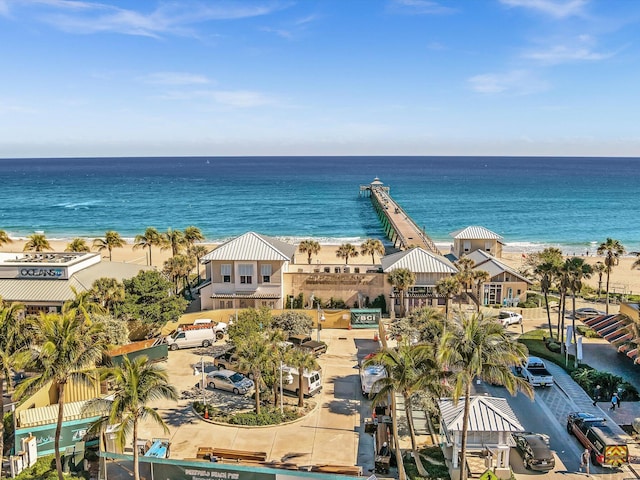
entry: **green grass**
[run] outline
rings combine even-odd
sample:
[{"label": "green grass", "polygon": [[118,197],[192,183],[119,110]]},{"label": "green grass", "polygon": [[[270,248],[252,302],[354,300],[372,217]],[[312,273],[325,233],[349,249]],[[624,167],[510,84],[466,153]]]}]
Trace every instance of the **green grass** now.
[{"label": "green grass", "polygon": [[574,366],[573,355],[569,355],[568,363],[566,363],[565,355],[561,353],[549,350],[544,340],[546,338],[548,338],[548,330],[542,329],[539,329],[523,333],[518,339],[519,342],[524,344],[528,349],[530,355],[539,357],[552,362],[563,368],[563,369],[569,373],[573,372],[575,370]]},{"label": "green grass", "polygon": [[[440,447],[436,445],[418,450],[421,455],[422,464],[427,472],[429,477],[421,477],[418,472],[415,462],[413,458],[404,457],[404,465],[407,477],[413,480],[431,479],[436,478],[449,479],[449,472],[445,462],[444,456]],[[429,462],[425,457],[432,459],[434,463]]]}]

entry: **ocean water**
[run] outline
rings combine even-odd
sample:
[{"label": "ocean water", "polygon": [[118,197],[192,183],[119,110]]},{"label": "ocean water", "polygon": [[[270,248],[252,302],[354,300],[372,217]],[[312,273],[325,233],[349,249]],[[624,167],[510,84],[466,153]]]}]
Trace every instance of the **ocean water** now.
[{"label": "ocean water", "polygon": [[312,237],[326,243],[356,242],[369,237],[384,239],[384,233],[368,199],[359,197],[359,185],[369,183],[377,176],[392,189],[390,193],[439,245],[451,244],[450,232],[471,225],[482,225],[503,236],[508,249],[535,250],[551,244],[571,253],[594,252],[597,245],[608,237],[619,239],[629,251],[640,250],[640,158],[417,157],[252,157],[164,158],[4,159],[0,161],[0,227],[15,237],[25,237],[36,231],[44,231],[48,238],[97,237],[112,229],[130,239],[150,225],[162,230],[197,225],[211,242],[251,231],[293,240]]}]

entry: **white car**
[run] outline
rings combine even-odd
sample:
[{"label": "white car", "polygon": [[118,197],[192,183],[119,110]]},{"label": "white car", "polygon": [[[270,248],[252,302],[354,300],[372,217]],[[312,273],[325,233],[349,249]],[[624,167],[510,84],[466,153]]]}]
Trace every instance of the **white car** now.
[{"label": "white car", "polygon": [[523,319],[522,315],[514,312],[504,310],[499,313],[498,319],[505,328],[511,325],[516,324],[522,324]]}]

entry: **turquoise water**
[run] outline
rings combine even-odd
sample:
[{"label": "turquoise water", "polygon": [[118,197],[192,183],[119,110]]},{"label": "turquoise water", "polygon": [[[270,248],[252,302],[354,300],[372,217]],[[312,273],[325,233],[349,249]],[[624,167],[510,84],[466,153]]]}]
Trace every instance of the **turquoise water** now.
[{"label": "turquoise water", "polygon": [[150,225],[162,230],[197,225],[209,240],[221,240],[249,231],[293,239],[309,237],[333,243],[385,236],[369,201],[359,197],[359,185],[370,183],[376,175],[391,188],[391,194],[437,243],[450,243],[449,233],[469,225],[482,225],[502,235],[508,247],[527,250],[554,244],[569,252],[584,253],[609,236],[621,240],[628,250],[640,250],[640,198],[638,186],[640,159],[603,158],[413,157],[201,157],[191,158],[0,159],[0,228],[19,238],[43,229],[48,238],[96,237],[111,229],[130,239]]}]

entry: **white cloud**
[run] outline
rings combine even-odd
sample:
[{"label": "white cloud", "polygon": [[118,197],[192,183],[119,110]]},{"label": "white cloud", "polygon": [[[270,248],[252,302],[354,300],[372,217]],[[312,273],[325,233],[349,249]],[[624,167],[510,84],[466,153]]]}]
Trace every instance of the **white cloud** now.
[{"label": "white cloud", "polygon": [[391,1],[387,9],[395,13],[424,15],[439,14],[448,14],[456,12],[456,9],[443,5],[437,1],[425,0],[391,0]]},{"label": "white cloud", "polygon": [[562,45],[556,45],[547,50],[527,53],[523,57],[535,60],[547,65],[554,65],[564,63],[582,61],[598,61],[610,58],[615,54],[611,53],[601,53],[595,52],[586,47],[569,47]]},{"label": "white cloud", "polygon": [[241,108],[251,108],[272,105],[277,105],[276,99],[257,91],[241,90],[196,90],[194,91],[174,91],[165,93],[160,97],[166,100],[210,100],[217,104],[227,106]]},{"label": "white cloud", "polygon": [[152,84],[171,85],[183,85],[206,84],[211,82],[206,76],[195,74],[180,72],[156,72],[140,78],[143,82]]},{"label": "white cloud", "polygon": [[513,70],[505,73],[490,73],[477,75],[469,78],[468,81],[471,89],[479,93],[486,94],[500,94],[505,93],[519,95],[524,95],[536,93],[546,90],[548,86],[546,82],[537,78],[532,72],[524,70]]},{"label": "white cloud", "polygon": [[564,1],[548,0],[500,0],[501,3],[511,7],[519,7],[531,9],[551,16],[557,18],[564,18],[572,16],[579,16],[583,14],[584,7],[588,2],[588,0],[568,0]]}]

